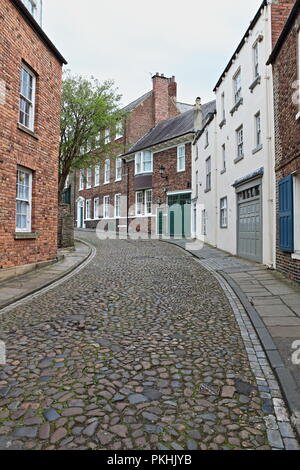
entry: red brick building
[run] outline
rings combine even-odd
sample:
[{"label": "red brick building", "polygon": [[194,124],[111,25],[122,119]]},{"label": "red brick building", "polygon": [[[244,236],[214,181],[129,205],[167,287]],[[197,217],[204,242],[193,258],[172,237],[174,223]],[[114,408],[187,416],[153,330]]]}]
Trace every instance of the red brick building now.
[{"label": "red brick building", "polygon": [[300,100],[299,96],[300,78],[300,0],[297,0],[275,46],[269,61],[273,66],[274,82],[275,125],[276,163],[277,199],[277,248],[276,265],[278,270],[284,273],[291,279],[300,282]]},{"label": "red brick building", "polygon": [[[109,230],[113,232],[136,234],[149,233],[158,235],[191,236],[191,147],[194,136],[194,106],[177,102],[177,85],[174,77],[170,78],[157,74],[153,78],[153,89],[123,109],[127,114],[122,138],[118,130],[107,137],[123,144],[124,152],[116,159],[107,160],[93,169],[81,170],[78,180],[78,190],[76,194],[75,215],[77,227],[95,228],[101,226],[103,230]],[[203,106],[203,116],[205,120],[207,115],[215,110],[215,101]]]},{"label": "red brick building", "polygon": [[[80,227],[95,228],[100,218],[104,216],[104,201],[110,201],[109,217],[114,218],[114,204],[116,195],[127,195],[134,170],[134,164],[127,165],[121,155],[119,159],[113,158],[104,162],[93,168],[76,172],[76,177],[74,209],[75,226]],[[109,131],[106,136],[107,142],[114,139],[121,147],[121,153],[125,154],[127,150],[151,129],[161,122],[177,116],[193,107],[177,101],[177,84],[174,77],[168,78],[157,73],[152,79],[152,90],[128,105],[123,110],[126,116],[124,123],[119,129]],[[127,179],[127,169],[129,173],[129,179]]]},{"label": "red brick building", "polygon": [[67,63],[43,31],[39,23],[39,13],[36,8],[37,2],[14,0],[0,0],[0,113],[1,117],[0,138],[0,270],[3,278],[5,269],[52,260],[57,257],[57,219],[58,203],[57,196],[58,174],[58,152],[60,128],[60,108],[62,64]]}]

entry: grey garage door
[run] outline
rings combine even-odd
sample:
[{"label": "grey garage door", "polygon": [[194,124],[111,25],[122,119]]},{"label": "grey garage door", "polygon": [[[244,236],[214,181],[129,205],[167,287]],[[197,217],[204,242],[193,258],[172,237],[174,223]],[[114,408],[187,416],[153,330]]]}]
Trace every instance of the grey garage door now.
[{"label": "grey garage door", "polygon": [[238,205],[238,255],[253,261],[262,262],[262,214],[261,191],[261,184],[256,184],[253,186],[241,188],[237,191]]}]

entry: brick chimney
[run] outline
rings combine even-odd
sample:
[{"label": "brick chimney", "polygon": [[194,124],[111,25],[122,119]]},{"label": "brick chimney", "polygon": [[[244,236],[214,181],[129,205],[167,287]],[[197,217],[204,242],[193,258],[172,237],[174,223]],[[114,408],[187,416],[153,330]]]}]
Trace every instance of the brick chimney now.
[{"label": "brick chimney", "polygon": [[171,79],[166,77],[162,74],[157,73],[152,77],[153,83],[153,88],[154,122],[155,125],[160,122],[167,120],[170,116],[170,97],[176,102],[177,94],[177,86],[174,75]]},{"label": "brick chimney", "polygon": [[297,0],[272,0],[271,9],[271,13],[272,35],[272,47],[273,49],[281,33],[284,26],[293,7],[296,1]]}]

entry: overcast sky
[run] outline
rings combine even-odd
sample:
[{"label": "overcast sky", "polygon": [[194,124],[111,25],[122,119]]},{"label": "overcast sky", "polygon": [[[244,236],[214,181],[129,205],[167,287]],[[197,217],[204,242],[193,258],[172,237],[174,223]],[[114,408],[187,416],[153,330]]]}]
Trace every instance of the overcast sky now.
[{"label": "overcast sky", "polygon": [[157,72],[170,76],[175,75],[178,86],[178,101],[194,103],[196,97],[201,96],[204,102],[214,98],[212,90],[263,0],[191,0],[183,2],[178,0],[118,0],[111,1],[91,0],[43,0],[43,28],[67,60],[69,69],[74,73],[78,73],[88,76],[93,75],[102,81],[109,78],[114,79],[125,105],[151,89],[151,76]]}]

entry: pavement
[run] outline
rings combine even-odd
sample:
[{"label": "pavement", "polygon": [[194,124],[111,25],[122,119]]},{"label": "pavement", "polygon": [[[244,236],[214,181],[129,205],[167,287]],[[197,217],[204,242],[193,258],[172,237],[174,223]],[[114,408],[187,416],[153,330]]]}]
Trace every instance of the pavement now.
[{"label": "pavement", "polygon": [[0,310],[0,339],[5,343],[7,361],[0,369],[0,448],[11,449],[55,450],[59,449],[140,450],[224,450],[241,449],[262,450],[277,449],[300,450],[279,385],[243,304],[223,277],[196,262],[192,255],[173,245],[158,241],[98,240],[93,232],[80,233],[80,237],[92,246],[92,254],[80,271],[76,270],[47,290]]},{"label": "pavement", "polygon": [[268,269],[264,266],[234,256],[206,245],[199,247],[199,242],[188,240],[169,240],[177,245],[191,253],[200,260],[202,266],[213,272],[219,273],[229,284],[238,296],[247,312],[263,345],[269,361],[278,379],[291,414],[300,434],[300,286],[286,279],[283,275],[276,271]]},{"label": "pavement", "polygon": [[14,302],[19,300],[44,288],[65,276],[77,267],[87,258],[90,253],[90,247],[79,241],[75,241],[75,249],[63,249],[59,250],[59,261],[55,263],[23,275],[4,281],[0,282],[0,310]]}]

